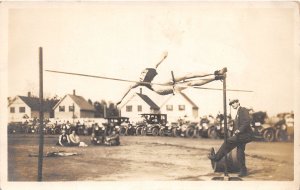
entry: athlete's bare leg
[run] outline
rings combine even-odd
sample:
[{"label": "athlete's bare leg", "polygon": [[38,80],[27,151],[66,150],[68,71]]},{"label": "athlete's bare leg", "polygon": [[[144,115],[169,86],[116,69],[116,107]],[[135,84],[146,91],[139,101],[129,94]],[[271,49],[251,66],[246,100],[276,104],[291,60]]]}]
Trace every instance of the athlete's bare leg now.
[{"label": "athlete's bare leg", "polygon": [[[168,81],[169,82],[165,82],[162,84],[169,84],[173,82],[181,82],[185,82],[185,80],[189,80],[190,79],[206,77],[211,76],[219,76],[223,75],[227,72],[227,68],[226,67],[220,70],[217,70],[213,73],[209,73],[197,72],[189,73],[185,75],[181,76],[174,76],[174,81],[172,79],[172,82]],[[205,82],[204,84],[206,84]]]},{"label": "athlete's bare leg", "polygon": [[219,75],[215,76],[211,76],[207,78],[203,79],[192,80],[186,81],[182,81],[178,83],[176,83],[173,87],[171,82],[168,83],[170,86],[164,86],[156,85],[152,85],[153,91],[161,95],[164,95],[173,94],[175,90],[175,92],[180,92],[183,90],[184,90],[189,87],[197,86],[201,86],[216,80],[221,80],[223,79],[223,75]]}]

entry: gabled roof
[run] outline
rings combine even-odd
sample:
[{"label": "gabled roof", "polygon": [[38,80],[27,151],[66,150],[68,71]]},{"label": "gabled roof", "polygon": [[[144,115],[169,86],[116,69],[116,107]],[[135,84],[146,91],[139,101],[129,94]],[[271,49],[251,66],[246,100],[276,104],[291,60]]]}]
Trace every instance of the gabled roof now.
[{"label": "gabled roof", "polygon": [[82,96],[72,95],[69,94],[69,95],[80,108],[80,110],[91,111],[95,111],[95,110],[94,106],[87,102]]},{"label": "gabled roof", "polygon": [[146,95],[138,93],[136,93],[137,95],[149,105],[151,109],[160,109],[158,105],[157,105]]},{"label": "gabled roof", "polygon": [[[18,96],[22,101],[30,107],[32,111],[39,111],[40,107],[40,105],[39,98],[34,97],[22,96]],[[43,111],[51,111],[53,107],[57,104],[58,100],[44,100],[43,105]]]},{"label": "gabled roof", "polygon": [[182,92],[179,92],[179,94],[180,94],[192,105],[194,109],[198,109],[198,107],[187,95]]},{"label": "gabled roof", "polygon": [[95,110],[94,106],[90,104],[81,96],[74,95],[68,94],[66,95],[57,103],[53,109],[57,109],[56,108],[68,95],[80,108],[80,110],[85,111],[95,111]]}]

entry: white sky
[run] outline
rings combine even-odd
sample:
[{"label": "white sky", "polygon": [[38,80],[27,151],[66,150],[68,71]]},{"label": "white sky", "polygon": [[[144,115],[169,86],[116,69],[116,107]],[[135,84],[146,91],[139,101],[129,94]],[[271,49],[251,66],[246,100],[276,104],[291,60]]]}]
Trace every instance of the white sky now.
[{"label": "white sky", "polygon": [[[298,43],[298,33],[296,12],[297,8],[296,4],[282,3],[202,3],[198,2],[190,3],[110,3],[90,3],[66,4],[58,6],[44,3],[38,6],[25,6],[8,9],[7,20],[8,67],[4,67],[8,74],[8,96],[25,95],[29,91],[38,96],[38,48],[43,46],[44,56],[44,69],[56,70],[111,77],[133,80],[137,80],[142,70],[147,67],[153,67],[159,60],[164,51],[168,51],[168,57],[159,67],[155,82],[165,81],[171,77],[171,69],[177,76],[191,71],[210,72],[226,67],[228,68],[227,88],[253,90],[253,93],[239,93],[227,92],[227,99],[239,98],[242,106],[252,107],[257,111],[266,111],[271,115],[279,112],[295,110],[295,87],[299,84],[295,74],[299,74]],[[117,102],[131,83],[111,81],[50,73],[44,72],[44,86],[45,96],[52,96],[56,94],[61,97],[75,89],[77,94],[94,101],[103,99]],[[222,110],[222,91],[214,91],[190,89],[184,91],[198,104],[201,114],[210,113],[214,114]],[[216,81],[202,87],[222,87],[221,81]]]}]

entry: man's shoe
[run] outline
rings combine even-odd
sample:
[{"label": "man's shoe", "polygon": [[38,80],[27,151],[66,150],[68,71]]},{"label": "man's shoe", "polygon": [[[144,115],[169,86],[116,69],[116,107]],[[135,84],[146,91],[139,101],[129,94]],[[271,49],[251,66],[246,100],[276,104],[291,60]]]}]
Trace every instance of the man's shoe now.
[{"label": "man's shoe", "polygon": [[225,66],[222,70],[218,70],[214,72],[214,75],[222,75],[227,72],[227,68]]},{"label": "man's shoe", "polygon": [[208,153],[208,157],[211,161],[215,161],[216,160],[216,156],[215,153],[214,148],[211,148],[209,155]]},{"label": "man's shoe", "polygon": [[241,170],[238,176],[239,177],[244,177],[248,175],[248,174],[247,170]]}]

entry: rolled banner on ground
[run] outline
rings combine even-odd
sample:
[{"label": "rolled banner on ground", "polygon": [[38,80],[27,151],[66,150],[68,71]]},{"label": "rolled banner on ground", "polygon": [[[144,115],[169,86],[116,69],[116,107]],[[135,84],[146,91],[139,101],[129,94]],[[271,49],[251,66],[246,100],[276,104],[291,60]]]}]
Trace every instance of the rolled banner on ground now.
[{"label": "rolled banner on ground", "polygon": [[[240,170],[237,158],[237,150],[236,148],[227,154],[227,168],[228,172],[232,173],[239,172]],[[218,162],[212,162],[212,167],[215,173],[216,172],[224,172],[225,168],[225,157],[224,157]]]}]

